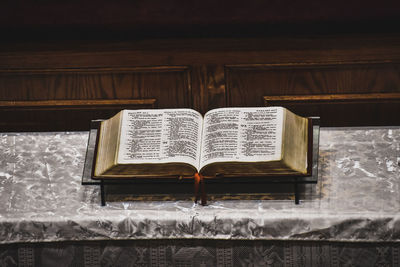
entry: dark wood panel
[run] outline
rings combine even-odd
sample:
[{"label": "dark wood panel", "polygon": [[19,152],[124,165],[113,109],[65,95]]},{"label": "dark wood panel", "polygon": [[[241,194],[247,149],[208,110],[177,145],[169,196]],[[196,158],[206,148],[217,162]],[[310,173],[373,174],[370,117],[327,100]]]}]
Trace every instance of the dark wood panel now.
[{"label": "dark wood panel", "polygon": [[375,63],[371,62],[364,64],[305,64],[257,65],[227,66],[227,92],[229,105],[248,105],[261,104],[263,95],[292,95],[325,94],[361,93],[400,92],[400,63]]},{"label": "dark wood panel", "polygon": [[187,67],[177,67],[171,66],[169,67],[129,68],[98,69],[94,68],[90,69],[59,69],[37,70],[33,69],[29,70],[4,70],[0,71],[0,100],[4,101],[63,100],[108,99],[130,99],[153,98],[158,99],[158,107],[190,107],[192,102],[191,95],[191,88],[189,80],[189,71]]},{"label": "dark wood panel", "polygon": [[42,69],[0,70],[0,111],[2,115],[0,122],[0,130],[4,131],[43,130],[75,130],[88,129],[90,120],[98,118],[107,118],[124,108],[147,108],[155,105],[152,103],[139,102],[142,99],[150,99],[157,100],[157,108],[192,107],[192,99],[189,68],[185,67],[167,66],[169,67],[162,67],[108,68],[70,69]]},{"label": "dark wood panel", "polygon": [[[378,5],[375,1],[363,1],[361,7],[359,1],[354,0],[342,1],[325,0],[323,5],[312,1],[293,2],[289,0],[269,1],[247,0],[245,4],[241,1],[222,1],[217,3],[212,0],[203,0],[199,2],[183,2],[179,0],[170,0],[167,5],[162,0],[140,1],[102,0],[42,2],[38,3],[27,0],[17,1],[0,1],[0,29],[4,32],[4,36],[24,39],[47,38],[53,37],[63,38],[108,38],[115,35],[124,39],[129,39],[146,36],[208,36],[231,35],[242,36],[273,32],[298,32],[303,33],[312,31],[321,32],[349,32],[398,29],[394,27],[399,23],[400,8],[397,1],[384,1]],[[24,34],[29,36],[13,37],[18,34]]]},{"label": "dark wood panel", "polygon": [[123,42],[110,40],[82,41],[69,41],[59,42],[55,41],[19,42],[0,42],[0,69],[42,68],[114,68],[138,66],[188,66],[208,64],[214,64],[219,65],[271,63],[280,64],[301,63],[311,63],[362,62],[366,63],[375,61],[390,62],[400,60],[400,34],[356,34],[354,35],[331,35],[271,36],[260,38],[184,38],[144,39]]},{"label": "dark wood panel", "polygon": [[[257,106],[264,105],[264,96],[281,98],[281,100],[286,97],[291,99],[292,103],[285,103],[281,101],[282,105],[289,106],[301,114],[321,116],[321,122],[323,126],[334,125],[375,125],[400,124],[400,118],[391,114],[398,111],[398,101],[387,96],[385,104],[381,101],[370,101],[382,94],[391,93],[395,95],[400,93],[400,64],[396,63],[373,62],[358,64],[342,62],[335,64],[299,64],[239,65],[226,67],[227,91],[227,102],[229,106]],[[318,103],[314,103],[310,100],[300,103],[299,94],[306,98],[310,95],[320,95]],[[355,104],[354,94],[361,96]],[[350,99],[354,102],[347,104],[342,102]],[[333,101],[334,99],[338,100],[342,97],[341,101]]]}]

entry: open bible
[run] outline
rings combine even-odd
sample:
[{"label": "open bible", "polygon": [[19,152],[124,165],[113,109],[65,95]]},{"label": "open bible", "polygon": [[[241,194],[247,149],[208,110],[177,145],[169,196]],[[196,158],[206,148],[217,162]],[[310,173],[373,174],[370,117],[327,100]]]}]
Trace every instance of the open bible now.
[{"label": "open bible", "polygon": [[226,177],[247,176],[284,175],[301,175],[307,173],[308,134],[308,119],[299,116],[282,107],[260,107],[258,108],[220,108],[211,110],[203,116],[195,110],[189,109],[159,109],[123,110],[110,119],[103,121],[100,126],[93,178],[152,178],[157,178],[177,176],[184,177],[192,177],[197,173],[201,173],[206,179],[222,175]]}]

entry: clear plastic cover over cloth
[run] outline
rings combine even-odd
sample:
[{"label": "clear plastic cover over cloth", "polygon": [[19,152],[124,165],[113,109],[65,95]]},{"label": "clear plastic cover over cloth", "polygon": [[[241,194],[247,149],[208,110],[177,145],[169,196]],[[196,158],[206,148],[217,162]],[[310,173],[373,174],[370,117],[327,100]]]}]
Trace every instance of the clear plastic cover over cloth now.
[{"label": "clear plastic cover over cloth", "polygon": [[210,239],[359,241],[381,242],[386,241],[400,241],[400,127],[359,128],[321,128],[318,183],[305,185],[303,198],[300,205],[295,205],[293,200],[211,200],[207,206],[196,205],[191,201],[147,201],[107,202],[106,207],[101,207],[99,186],[81,184],[81,180],[89,132],[4,133],[0,134],[0,238],[0,243],[65,241],[70,240],[138,239],[183,239],[187,238]]}]

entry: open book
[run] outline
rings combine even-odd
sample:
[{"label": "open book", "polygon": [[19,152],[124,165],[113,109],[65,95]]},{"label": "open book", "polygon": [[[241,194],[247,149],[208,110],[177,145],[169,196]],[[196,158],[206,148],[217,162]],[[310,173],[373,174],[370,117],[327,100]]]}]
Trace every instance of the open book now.
[{"label": "open book", "polygon": [[202,174],[206,178],[220,176],[249,176],[307,174],[308,132],[308,119],[298,116],[283,107],[260,107],[258,108],[220,108],[209,111],[203,116],[193,109],[159,109],[123,110],[111,118],[102,122],[98,139],[97,155],[95,161],[94,178],[169,177],[173,176],[192,177],[196,173]]}]

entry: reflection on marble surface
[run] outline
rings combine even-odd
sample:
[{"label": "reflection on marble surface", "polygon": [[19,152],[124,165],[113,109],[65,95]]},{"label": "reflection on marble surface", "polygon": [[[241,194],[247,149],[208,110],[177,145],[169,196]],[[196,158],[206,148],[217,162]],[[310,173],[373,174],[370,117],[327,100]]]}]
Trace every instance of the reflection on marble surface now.
[{"label": "reflection on marble surface", "polygon": [[0,202],[0,243],[71,240],[174,238],[262,239],[299,240],[374,241],[400,241],[400,128],[321,128],[319,175],[319,184],[305,186],[305,199],[297,206],[290,200],[229,200],[211,201],[208,206],[195,205],[190,201],[164,201],[108,202],[106,207],[100,207],[99,186],[82,186],[81,178],[88,136],[88,132],[24,133],[0,133]]}]

